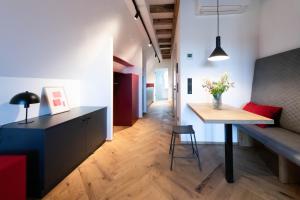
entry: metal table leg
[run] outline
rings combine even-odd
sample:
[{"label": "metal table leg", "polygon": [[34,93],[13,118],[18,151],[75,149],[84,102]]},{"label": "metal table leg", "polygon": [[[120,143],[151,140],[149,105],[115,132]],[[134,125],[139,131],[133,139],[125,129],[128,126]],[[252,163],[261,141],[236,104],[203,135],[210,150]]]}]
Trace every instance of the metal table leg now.
[{"label": "metal table leg", "polygon": [[232,183],[234,182],[233,165],[233,151],[232,134],[232,124],[225,124],[225,176],[228,183]]}]

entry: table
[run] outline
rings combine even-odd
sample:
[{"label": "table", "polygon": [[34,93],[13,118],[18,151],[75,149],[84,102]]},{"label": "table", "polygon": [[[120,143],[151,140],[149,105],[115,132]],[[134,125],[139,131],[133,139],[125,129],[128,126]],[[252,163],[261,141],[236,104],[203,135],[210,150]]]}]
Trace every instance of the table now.
[{"label": "table", "polygon": [[189,103],[188,105],[192,110],[204,123],[219,124],[224,124],[225,128],[225,177],[228,183],[234,183],[233,164],[233,157],[232,128],[232,124],[274,124],[274,120],[242,110],[242,109],[237,108],[226,105],[222,105],[222,109],[220,110],[213,109],[212,105],[207,103]]}]

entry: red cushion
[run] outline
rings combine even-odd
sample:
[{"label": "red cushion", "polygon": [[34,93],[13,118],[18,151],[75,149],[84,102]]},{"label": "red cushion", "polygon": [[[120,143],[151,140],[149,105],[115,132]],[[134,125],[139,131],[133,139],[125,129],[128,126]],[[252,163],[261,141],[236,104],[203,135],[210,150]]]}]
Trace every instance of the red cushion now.
[{"label": "red cushion", "polygon": [[1,155],[0,158],[0,199],[11,200],[25,200],[26,198],[26,157],[24,156],[5,156]]},{"label": "red cushion", "polygon": [[[276,122],[280,121],[279,120],[282,109],[281,107],[270,106],[266,105],[262,105],[256,104],[252,102],[249,102],[249,103],[245,105],[243,109],[249,112],[251,112],[265,117],[273,119]],[[264,124],[258,124],[256,125],[262,128],[265,128],[270,125]]]}]

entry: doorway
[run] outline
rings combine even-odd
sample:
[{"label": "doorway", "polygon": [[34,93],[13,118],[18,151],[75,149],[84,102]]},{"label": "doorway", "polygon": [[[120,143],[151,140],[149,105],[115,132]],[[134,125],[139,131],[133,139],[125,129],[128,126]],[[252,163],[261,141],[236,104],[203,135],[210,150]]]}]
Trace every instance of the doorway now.
[{"label": "doorway", "polygon": [[155,101],[159,101],[168,100],[169,79],[168,74],[168,68],[162,68],[160,69],[156,69],[155,72]]}]

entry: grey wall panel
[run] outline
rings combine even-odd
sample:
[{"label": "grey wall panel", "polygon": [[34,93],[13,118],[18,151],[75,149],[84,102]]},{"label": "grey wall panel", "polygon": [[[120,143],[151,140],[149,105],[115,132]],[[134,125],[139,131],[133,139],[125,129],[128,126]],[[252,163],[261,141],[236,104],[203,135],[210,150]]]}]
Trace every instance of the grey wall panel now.
[{"label": "grey wall panel", "polygon": [[287,129],[295,132],[300,133],[300,48],[271,56],[259,59],[256,62],[255,69],[252,92],[252,101],[261,104],[273,105],[283,107],[283,110],[280,121],[280,126]]}]

